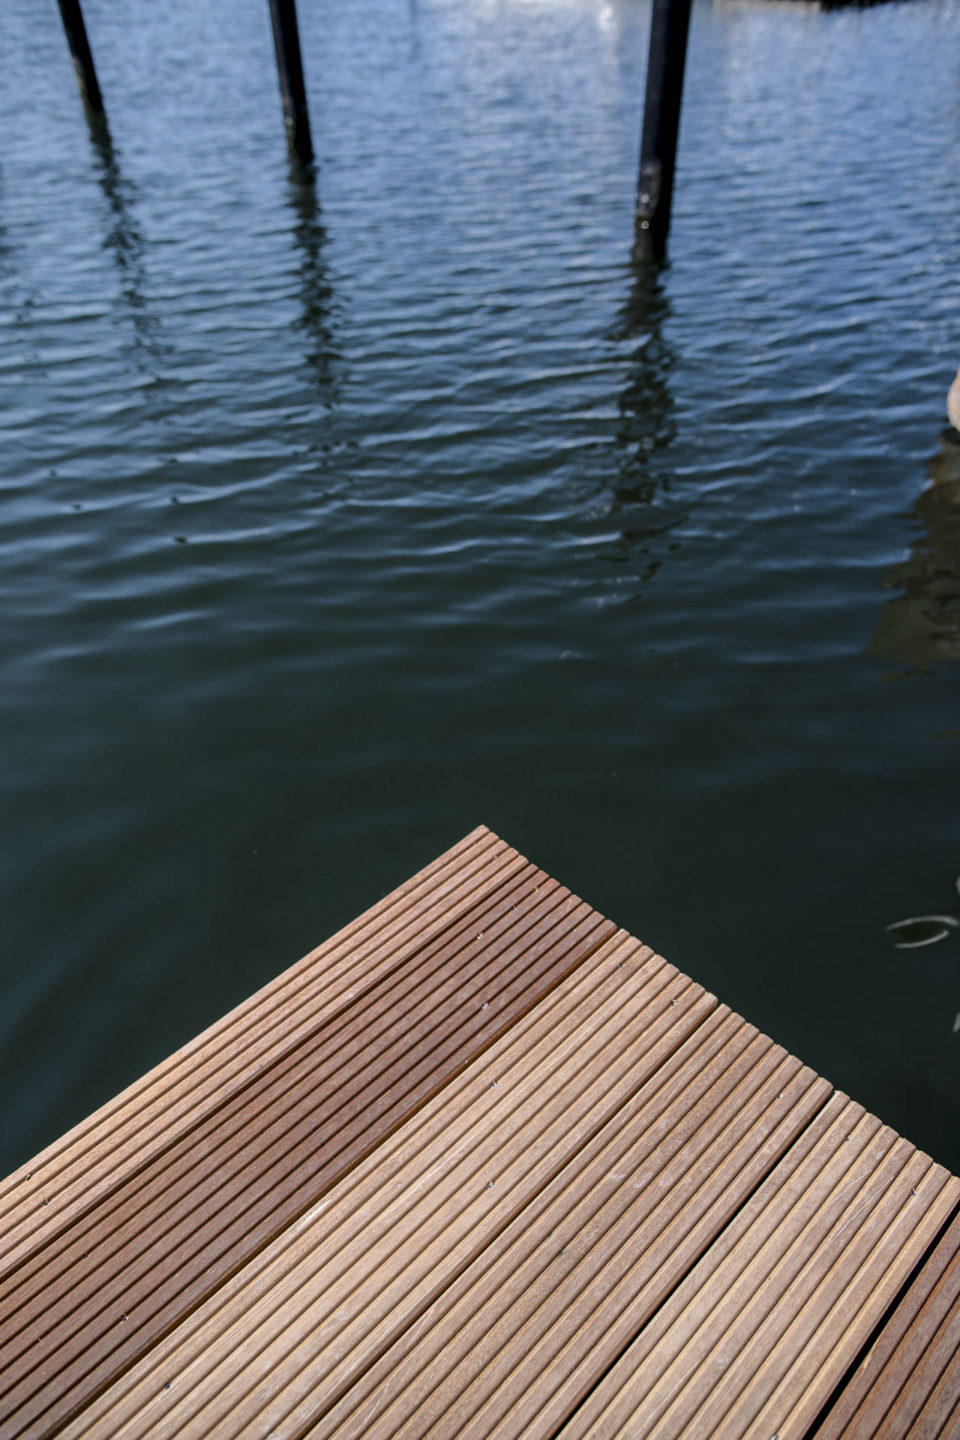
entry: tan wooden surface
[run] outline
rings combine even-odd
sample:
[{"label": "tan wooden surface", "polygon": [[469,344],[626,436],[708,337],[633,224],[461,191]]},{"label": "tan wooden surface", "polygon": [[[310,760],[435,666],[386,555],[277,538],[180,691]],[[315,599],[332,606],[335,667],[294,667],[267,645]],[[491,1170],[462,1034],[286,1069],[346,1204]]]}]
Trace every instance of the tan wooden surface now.
[{"label": "tan wooden surface", "polygon": [[810,1131],[811,1144],[795,1147],[608,1374],[563,1433],[567,1436],[674,1435],[804,1436],[898,1290],[957,1202],[959,1183],[840,1094],[835,1095]]},{"label": "tan wooden surface", "polygon": [[936,1437],[960,1434],[960,1219],[954,1221],[883,1327],[855,1373],[841,1391],[817,1433],[817,1440],[846,1440],[903,1437]]},{"label": "tan wooden surface", "polygon": [[77,1217],[0,1283],[0,1414],[17,1435],[60,1420],[123,1369],[297,1215],[612,931],[612,926],[540,872],[511,858],[497,867],[498,885],[486,884],[466,915],[457,912],[442,933],[407,941],[377,984],[340,996],[341,1008],[318,1029],[307,1026],[298,1003],[296,1049],[250,1068],[245,1085],[115,1186],[90,1213]]},{"label": "tan wooden surface", "polygon": [[0,1436],[386,1437],[775,1436],[944,1435],[955,1432],[960,1401],[960,1220],[960,1182],[482,827],[0,1185]]}]

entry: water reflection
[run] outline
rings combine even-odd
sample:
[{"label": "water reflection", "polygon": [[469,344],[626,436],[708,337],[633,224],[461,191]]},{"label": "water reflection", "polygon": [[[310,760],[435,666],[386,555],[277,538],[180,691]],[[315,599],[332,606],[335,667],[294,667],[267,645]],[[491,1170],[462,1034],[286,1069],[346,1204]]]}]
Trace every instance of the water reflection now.
[{"label": "water reflection", "polygon": [[301,315],[296,323],[308,342],[304,358],[326,403],[333,404],[336,397],[336,362],[339,358],[334,345],[333,314],[333,292],[328,276],[324,254],[326,232],[322,223],[313,169],[304,167],[293,161],[290,166],[289,183],[289,203],[294,216],[293,234],[299,253],[298,275],[300,290]]},{"label": "water reflection", "polygon": [[[12,270],[13,247],[9,239],[7,227],[0,214],[0,277],[6,277]],[[3,199],[4,191],[3,174],[0,170],[0,203]]]},{"label": "water reflection", "polygon": [[[3,304],[7,307],[13,330],[19,333],[29,331],[36,303],[35,295],[27,287],[21,262],[20,247],[11,239],[7,225],[0,210],[0,282]],[[0,169],[0,207],[5,205],[5,185],[3,173]],[[39,365],[39,359],[35,346],[31,343],[30,362]]]},{"label": "water reflection", "polygon": [[411,39],[409,52],[412,60],[419,60],[422,48],[418,0],[408,0]]},{"label": "water reflection", "polygon": [[932,482],[916,501],[912,512],[921,521],[925,531],[912,546],[910,556],[884,579],[884,587],[904,592],[883,608],[869,647],[870,654],[916,666],[949,659],[960,659],[960,434],[950,427],[941,432],[939,452],[928,460],[927,471]]},{"label": "water reflection", "polygon": [[84,106],[93,148],[98,182],[108,205],[111,223],[104,240],[104,246],[113,256],[120,278],[120,292],[124,307],[132,323],[136,348],[157,355],[153,334],[154,325],[149,315],[144,297],[145,277],[143,262],[145,241],[130,208],[135,192],[131,183],[123,174],[119,166],[106,115]]},{"label": "water reflection", "polygon": [[611,490],[609,515],[618,519],[620,527],[619,558],[639,555],[649,557],[641,572],[641,579],[649,579],[662,564],[665,537],[686,518],[671,494],[671,468],[664,458],[675,437],[674,405],[669,376],[676,359],[664,332],[671,308],[663,281],[663,267],[651,258],[635,252],[631,263],[632,285],[611,337],[629,352],[627,382],[618,396],[619,417],[615,437],[617,450],[616,471]]}]

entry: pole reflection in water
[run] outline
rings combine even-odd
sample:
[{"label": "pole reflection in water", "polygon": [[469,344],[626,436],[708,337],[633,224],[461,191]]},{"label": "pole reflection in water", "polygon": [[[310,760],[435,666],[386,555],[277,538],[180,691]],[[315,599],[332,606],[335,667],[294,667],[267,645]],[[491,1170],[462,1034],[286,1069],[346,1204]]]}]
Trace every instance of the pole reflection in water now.
[{"label": "pole reflection in water", "polygon": [[299,253],[298,273],[300,289],[301,315],[296,323],[306,338],[305,360],[326,404],[333,405],[336,399],[336,363],[338,356],[334,346],[332,316],[333,308],[333,292],[328,277],[324,256],[326,237],[317,196],[313,169],[292,162],[290,166],[289,201],[294,217],[293,234]]},{"label": "pole reflection in water", "polygon": [[21,355],[21,362],[43,369],[31,331],[36,303],[36,296],[27,286],[19,253],[20,247],[12,240],[4,217],[5,205],[5,186],[3,173],[0,169],[0,302],[7,313],[7,335],[16,335],[18,343],[26,342],[29,346],[28,352]]},{"label": "pole reflection in water", "polygon": [[924,533],[912,546],[910,556],[883,579],[884,588],[904,592],[883,608],[869,647],[870,654],[918,667],[945,660],[960,659],[960,434],[951,427],[941,432],[939,452],[928,460],[927,469],[932,482],[914,504],[913,513],[923,523]]},{"label": "pole reflection in water", "polygon": [[421,36],[419,22],[420,18],[418,4],[418,0],[409,0],[409,11],[411,43],[409,52],[412,59],[419,60],[421,53]]},{"label": "pole reflection in water", "polygon": [[153,332],[154,326],[145,303],[144,239],[130,208],[130,203],[135,197],[134,189],[119,167],[106,115],[85,107],[90,136],[93,146],[98,182],[109,207],[110,225],[104,240],[104,246],[113,256],[120,278],[120,291],[124,309],[132,323],[137,351],[146,351],[155,359],[158,352]]},{"label": "pole reflection in water", "polygon": [[618,398],[619,419],[616,432],[617,465],[611,493],[610,516],[617,518],[622,533],[613,558],[647,557],[639,578],[646,581],[660,568],[666,550],[674,547],[664,538],[686,518],[671,496],[671,468],[665,458],[676,432],[669,375],[675,359],[663,330],[671,312],[659,263],[648,257],[634,256],[631,266],[633,277],[630,293],[610,339],[629,349],[628,379]]},{"label": "pole reflection in water", "polygon": [[[0,278],[5,279],[12,271],[12,265],[13,247],[9,240],[7,227],[0,211]],[[0,171],[0,205],[2,205],[4,194],[4,188],[2,171]]]}]

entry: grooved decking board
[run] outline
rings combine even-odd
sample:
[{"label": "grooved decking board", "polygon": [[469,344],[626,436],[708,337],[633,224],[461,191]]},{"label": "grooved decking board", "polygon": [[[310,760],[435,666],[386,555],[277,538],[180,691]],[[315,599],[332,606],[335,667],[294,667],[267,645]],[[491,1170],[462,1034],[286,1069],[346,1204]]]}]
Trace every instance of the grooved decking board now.
[{"label": "grooved decking board", "polygon": [[839,1093],[835,1095],[814,1123],[561,1431],[562,1440],[604,1436],[691,1436],[789,1440],[806,1434],[843,1374],[958,1200],[960,1182]]},{"label": "grooved decking board", "polygon": [[310,1430],[311,1436],[407,1436],[551,1435],[598,1380],[829,1097],[831,1087],[722,1005],[485,1250],[420,1321],[408,1330]]},{"label": "grooved decking board", "polygon": [[832,1407],[827,1418],[816,1432],[817,1440],[917,1440],[957,1434],[960,1428],[960,1217],[952,1223]]},{"label": "grooved decking board", "polygon": [[527,862],[481,826],[442,856],[257,993],[10,1176],[0,1184],[0,1276],[40,1250],[69,1223],[246,1084],[253,1068],[271,1063],[297,1046],[302,1028],[315,1029],[401,963],[408,950],[437,935],[481,901]]},{"label": "grooved decking board", "polygon": [[[444,1290],[642,1087],[715,1009],[715,1000],[627,936],[612,939],[316,1206],[91,1407],[87,1420],[110,1432],[123,1423],[125,1435],[222,1436],[244,1432],[297,1434],[342,1393]],[[66,1434],[86,1433],[80,1424]]]},{"label": "grooved decking board", "polygon": [[[752,1440],[851,1440],[960,1434],[960,1219],[960,1182],[482,827],[0,1185],[0,1437],[228,1437],[573,1440],[579,1436]],[[855,1375],[849,1371],[872,1334],[879,1337]]]},{"label": "grooved decking board", "polygon": [[50,1433],[271,1239],[613,932],[614,927],[546,876],[497,844],[496,887],[486,874],[471,907],[451,905],[446,927],[405,939],[400,955],[381,967],[377,981],[339,995],[340,1005],[320,1026],[309,1026],[298,1007],[297,1041],[248,1073],[246,1083],[134,1170],[0,1282],[0,1434]]}]

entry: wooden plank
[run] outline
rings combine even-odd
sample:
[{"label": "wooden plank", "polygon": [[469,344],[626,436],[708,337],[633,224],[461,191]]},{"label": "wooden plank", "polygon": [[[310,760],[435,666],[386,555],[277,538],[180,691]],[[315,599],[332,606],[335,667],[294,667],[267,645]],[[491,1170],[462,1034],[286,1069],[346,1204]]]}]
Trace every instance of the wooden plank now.
[{"label": "wooden plank", "polygon": [[[563,1440],[621,1435],[700,1440],[798,1440],[818,1424],[817,1440],[960,1435],[960,1218],[949,1228],[905,1295],[902,1287],[960,1205],[960,1182],[500,841],[482,827],[0,1186],[0,1439],[116,1434],[222,1440],[243,1434],[370,1440]],[[872,1333],[880,1337],[849,1382],[850,1365]]]},{"label": "wooden plank", "polygon": [[0,1415],[16,1434],[60,1424],[278,1233],[603,941],[614,927],[533,867],[525,866],[489,899],[389,974],[277,1065],[256,1069],[244,1090],[118,1188],[98,1207],[7,1280],[0,1330]]},{"label": "wooden plank", "polygon": [[251,1426],[265,1434],[293,1410],[321,1413],[402,1333],[643,1086],[715,1009],[713,998],[622,934],[606,944],[311,1210],[173,1332],[63,1433],[71,1436],[124,1426],[124,1433],[207,1437],[240,1433]]},{"label": "wooden plank", "polygon": [[[252,1154],[264,1148],[263,1131],[290,1126],[289,1111],[296,1111],[299,1101],[333,1079],[382,1035],[384,1012],[405,1032],[414,985],[435,1004],[456,984],[462,991],[473,978],[474,946],[464,946],[465,934],[461,925],[417,958],[417,963],[390,977],[392,983],[365,993],[363,1006],[353,1005],[275,1066],[258,1070],[247,1087],[188,1135],[187,1143],[167,1149],[160,1158],[161,1185],[157,1197],[160,1208],[149,1220],[158,1224],[177,1209],[178,1179],[182,1173],[190,1195],[206,1173],[215,1173],[218,1197],[222,1200],[225,1171],[236,1151],[242,1156],[242,1164],[249,1166]],[[566,893],[550,881],[546,898],[535,892],[540,876],[535,872],[507,885],[483,917],[493,954],[507,914],[509,927],[523,938],[532,920],[551,914]],[[123,1187],[97,1208],[94,1218],[71,1229],[72,1245],[88,1251],[103,1242],[118,1250],[117,1235],[126,1210],[131,1212],[127,1223],[138,1233],[145,1200],[150,1198],[150,1169],[138,1173],[135,1184],[126,1188],[136,1197],[136,1205],[125,1204]],[[17,1300],[23,1305],[30,1294],[42,1292],[64,1269],[62,1257],[50,1246],[39,1263],[21,1266],[15,1277]],[[438,965],[453,964],[453,977],[436,972]],[[310,1130],[315,1129],[316,1111],[310,1106]],[[376,1089],[363,1092],[365,1101],[377,1095]],[[359,1079],[360,1069],[351,1069],[351,1080]],[[177,1168],[179,1155],[185,1155],[188,1162]],[[527,924],[515,925],[517,912]],[[469,934],[471,941],[477,921],[473,921]],[[9,1318],[9,1301],[2,1307]]]},{"label": "wooden plank", "polygon": [[[593,1386],[830,1095],[830,1087],[722,1006],[438,1299],[310,1430],[311,1436],[411,1436],[550,1435]],[[298,1429],[298,1414],[285,1422]]]},{"label": "wooden plank", "polygon": [[528,862],[482,826],[453,848],[147,1074],[0,1184],[0,1276],[9,1272],[61,1230],[246,1084],[253,1068],[275,1062],[300,1042],[304,1025],[310,1031],[362,995],[408,956],[486,899]]},{"label": "wooden plank", "polygon": [[803,1436],[960,1194],[960,1182],[839,1095],[822,1112],[832,1122],[800,1160],[789,1154],[561,1431],[563,1437],[627,1435],[737,1437]]},{"label": "wooden plank", "polygon": [[953,1221],[849,1381],[844,1386],[816,1431],[817,1440],[871,1440],[881,1437],[937,1436],[951,1432],[954,1410],[960,1400],[958,1357],[960,1350],[960,1216]]},{"label": "wooden plank", "polygon": [[[934,1440],[938,1437],[956,1437],[960,1431],[960,1362],[955,1351],[953,1356],[934,1389],[930,1391],[916,1419],[908,1432],[912,1440]],[[895,1434],[894,1428],[887,1426],[887,1435]]]},{"label": "wooden plank", "polygon": [[[837,1247],[839,1254],[825,1267],[823,1255],[804,1278],[804,1304],[781,1334],[757,1373],[735,1398],[727,1396],[728,1413],[718,1434],[729,1436],[737,1433],[743,1408],[760,1405],[751,1428],[754,1435],[762,1434],[773,1418],[789,1434],[805,1434],[879,1318],[885,1313],[910,1270],[956,1200],[957,1189],[945,1172],[915,1152],[880,1201],[870,1198],[871,1211],[857,1234],[841,1249],[846,1238],[843,1232],[853,1217],[847,1215],[832,1235],[829,1248]],[[918,1217],[912,1199],[916,1187],[930,1189],[930,1210]],[[796,1305],[800,1292],[799,1285],[790,1300]],[[900,1143],[904,1153],[912,1150],[905,1141]]]}]

